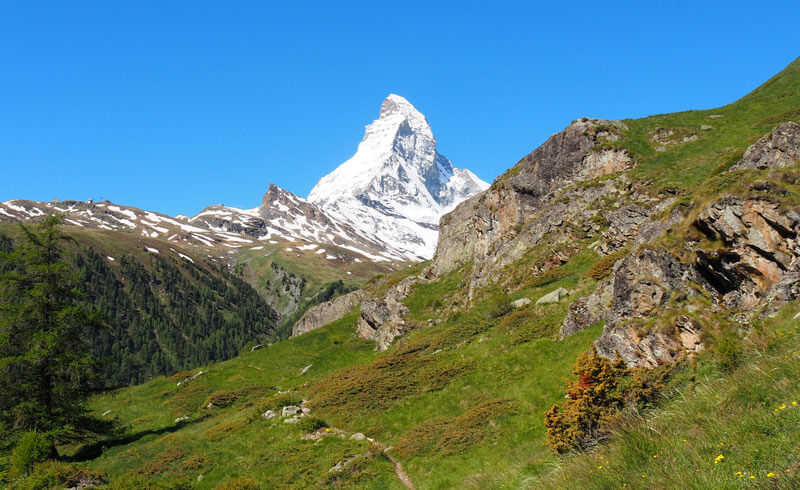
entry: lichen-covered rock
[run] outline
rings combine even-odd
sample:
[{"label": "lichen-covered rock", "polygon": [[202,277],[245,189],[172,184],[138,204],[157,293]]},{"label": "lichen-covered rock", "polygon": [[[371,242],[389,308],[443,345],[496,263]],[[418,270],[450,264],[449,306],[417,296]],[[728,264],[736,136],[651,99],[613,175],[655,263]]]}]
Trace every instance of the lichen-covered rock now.
[{"label": "lichen-covered rock", "polygon": [[410,329],[411,325],[406,322],[406,316],[408,309],[401,301],[411,293],[413,285],[422,280],[418,277],[408,277],[388,289],[385,294],[377,298],[367,298],[362,301],[357,330],[360,337],[377,342],[376,350],[381,351],[387,349],[395,337],[404,333]]},{"label": "lichen-covered rock", "polygon": [[521,308],[531,303],[531,300],[528,298],[520,298],[510,303],[511,307],[516,308]]},{"label": "lichen-covered rock", "polygon": [[742,159],[729,170],[760,169],[791,166],[800,160],[800,124],[793,122],[787,122],[782,124],[771,133],[763,137],[745,151]]},{"label": "lichen-covered rock", "polygon": [[567,314],[560,328],[559,335],[559,339],[562,339],[577,332],[584,330],[601,321],[605,316],[611,304],[613,289],[611,279],[607,279],[598,284],[594,292],[586,296],[579,298],[570,304]]},{"label": "lichen-covered rock", "polygon": [[[618,262],[615,267],[612,298],[603,333],[594,343],[599,353],[613,359],[618,353],[629,366],[650,367],[665,363],[673,362],[684,354],[701,349],[703,344],[694,342],[695,338],[699,341],[702,327],[693,323],[688,317],[682,316],[672,325],[665,325],[659,320],[665,310],[679,308],[669,302],[678,293],[687,299],[699,295],[688,283],[702,284],[706,283],[696,270],[677,261],[665,251],[641,248]],[[642,330],[637,327],[637,320],[658,319],[661,328]],[[690,345],[691,349],[683,348],[684,344]],[[677,328],[679,335],[674,335]]]},{"label": "lichen-covered rock", "polygon": [[281,411],[281,417],[292,417],[301,413],[302,411],[300,407],[291,405],[289,406],[284,406]]},{"label": "lichen-covered rock", "polygon": [[797,297],[800,292],[800,274],[798,233],[800,233],[800,213],[792,209],[781,209],[779,205],[766,200],[753,200],[730,196],[710,206],[698,215],[696,226],[711,238],[723,240],[725,249],[711,251],[697,250],[696,266],[720,295],[720,303],[726,307],[741,311],[748,311],[760,305],[772,303],[778,306]]},{"label": "lichen-covered rock", "polygon": [[657,219],[652,218],[671,206],[675,201],[675,197],[664,197],[647,206],[642,205],[641,203],[626,205],[608,214],[609,227],[603,234],[604,240],[599,244],[597,251],[605,255],[612,253],[630,244],[646,243],[659,235],[667,228],[681,221],[685,217],[677,210],[673,210],[667,218]]},{"label": "lichen-covered rock", "polygon": [[537,300],[535,304],[537,305],[542,304],[549,304],[558,303],[563,297],[568,296],[568,292],[565,288],[561,287],[544,295]]},{"label": "lichen-covered rock", "polygon": [[[685,299],[699,295],[693,284],[708,292],[716,307],[723,307],[742,322],[748,321],[749,312],[757,308],[773,311],[787,302],[800,297],[800,245],[800,212],[782,207],[769,199],[751,199],[729,196],[709,206],[698,214],[693,224],[710,239],[722,243],[722,247],[706,250],[696,244],[689,247],[695,255],[695,262],[689,265],[680,263],[666,252],[640,248],[617,263],[614,273],[612,301],[606,317],[606,326],[602,335],[595,343],[600,353],[612,358],[618,352],[630,366],[651,366],[673,361],[685,354],[690,354],[703,348],[702,325],[685,314],[669,315],[665,312],[684,313],[672,299],[679,295]],[[570,311],[565,322],[572,329],[571,316],[579,316],[581,303],[576,302],[576,313]],[[650,324],[651,328],[641,329],[642,324]]]},{"label": "lichen-covered rock", "polygon": [[338,297],[330,301],[315,306],[309,309],[292,328],[292,337],[300,335],[328,324],[339,319],[348,313],[360,303],[365,294],[362,290],[357,290],[352,292]]}]

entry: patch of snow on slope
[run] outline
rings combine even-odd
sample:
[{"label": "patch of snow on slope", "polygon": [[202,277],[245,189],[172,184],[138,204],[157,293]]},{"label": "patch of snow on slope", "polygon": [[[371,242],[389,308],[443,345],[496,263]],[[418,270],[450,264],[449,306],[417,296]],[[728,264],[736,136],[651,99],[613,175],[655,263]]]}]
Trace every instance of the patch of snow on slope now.
[{"label": "patch of snow on slope", "polygon": [[194,260],[188,256],[179,252],[176,250],[171,248],[170,250],[174,252],[179,256],[184,259],[187,260],[193,264],[194,264]]},{"label": "patch of snow on slope", "polygon": [[108,209],[125,215],[129,218],[133,220],[137,220],[137,214],[132,211],[120,208],[119,206],[109,205]]}]

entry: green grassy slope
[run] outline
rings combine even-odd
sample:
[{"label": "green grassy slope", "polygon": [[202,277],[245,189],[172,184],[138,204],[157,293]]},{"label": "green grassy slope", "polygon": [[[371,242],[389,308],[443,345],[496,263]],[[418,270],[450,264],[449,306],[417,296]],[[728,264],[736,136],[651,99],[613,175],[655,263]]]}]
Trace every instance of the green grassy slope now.
[{"label": "green grassy slope", "polygon": [[[780,124],[787,121],[800,121],[800,57],[780,73],[738,101],[720,108],[650,116],[642,119],[624,121],[630,128],[623,140],[613,145],[627,147],[638,163],[637,168],[632,171],[632,178],[652,182],[650,188],[654,194],[669,190],[688,195],[703,184],[706,179],[735,163],[747,147]],[[675,135],[662,139],[666,144],[660,143],[652,138],[665,129],[673,129]],[[697,136],[697,140],[682,142],[683,137]],[[662,145],[665,151],[656,151]]]},{"label": "green grassy slope", "polygon": [[[329,436],[319,443],[301,440],[297,427],[258,416],[278,392],[289,390],[293,399],[309,398],[312,415],[349,434],[360,431],[388,446],[401,445],[389,452],[402,462],[415,485],[449,487],[472,477],[496,483],[501,474],[518,474],[522,467],[552,458],[542,444],[543,426],[541,412],[562,397],[561,377],[568,375],[572,361],[600,333],[600,325],[561,342],[551,340],[554,322],[546,334],[519,336],[526,327],[490,317],[496,302],[488,298],[470,311],[431,328],[411,333],[385,353],[375,354],[373,344],[354,337],[355,313],[329,326],[204,369],[202,375],[180,387],[175,384],[192,372],[99,396],[92,403],[93,410],[131,425],[124,439],[102,443],[112,447],[96,457],[95,448],[71,448],[94,469],[104,472],[112,482],[142,475],[154,479],[185,478],[200,488],[212,488],[236,476],[246,475],[268,488],[280,484],[300,488],[338,482],[373,488],[398,487],[391,464],[378,454],[362,460],[359,468],[334,476],[327,470],[352,455],[370,452],[365,444]],[[204,410],[209,395],[232,392],[237,400],[230,406]],[[449,278],[450,289],[438,291],[443,298],[458,292],[458,278]],[[443,418],[448,430],[428,426],[431,418]],[[424,288],[408,299],[412,303],[429,294]],[[421,432],[432,444],[417,445],[416,438]],[[542,292],[567,283],[561,282],[541,287]],[[190,418],[184,425],[174,421],[186,414]],[[550,305],[547,309],[556,310],[564,305]],[[302,367],[313,366],[301,377]],[[196,468],[183,464],[190,459]]]},{"label": "green grassy slope", "polygon": [[564,488],[565,482],[574,488],[600,489],[605,488],[800,488],[800,388],[796,381],[800,375],[800,320],[792,319],[800,308],[794,304],[784,308],[776,318],[767,319],[763,328],[749,333],[744,357],[733,373],[721,370],[705,356],[680,375],[682,379],[659,409],[643,416],[631,414],[620,424],[611,443],[588,454],[576,454],[568,457],[543,478],[532,478],[525,481],[526,488]]}]

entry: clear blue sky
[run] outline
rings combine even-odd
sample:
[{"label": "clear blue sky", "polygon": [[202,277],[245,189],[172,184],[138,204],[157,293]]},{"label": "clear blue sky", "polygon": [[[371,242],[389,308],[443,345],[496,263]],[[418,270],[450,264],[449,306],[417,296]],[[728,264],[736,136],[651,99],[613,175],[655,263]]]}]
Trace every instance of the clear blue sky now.
[{"label": "clear blue sky", "polygon": [[725,105],[750,91],[800,55],[798,2],[493,2],[340,2],[66,1],[0,0],[0,200],[23,198],[40,200],[100,198],[170,214],[193,214],[213,202],[243,207],[257,206],[270,181],[304,197],[317,180],[353,154],[367,124],[377,117],[380,102],[389,92],[404,95],[428,117],[443,153],[457,166],[469,168],[488,182],[578,116],[621,118]]}]

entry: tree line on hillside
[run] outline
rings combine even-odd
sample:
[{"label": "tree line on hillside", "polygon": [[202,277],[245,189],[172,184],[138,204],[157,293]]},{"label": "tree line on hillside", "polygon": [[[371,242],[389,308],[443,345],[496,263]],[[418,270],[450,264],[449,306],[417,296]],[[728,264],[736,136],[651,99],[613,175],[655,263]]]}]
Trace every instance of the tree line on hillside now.
[{"label": "tree line on hillside", "polygon": [[151,377],[234,357],[247,342],[275,340],[277,315],[249,284],[216,264],[195,265],[191,260],[148,254],[144,259],[125,254],[112,261],[60,232],[61,217],[51,216],[35,226],[20,224],[19,234],[11,237],[0,234],[0,483],[27,475],[36,462],[58,457],[57,445],[72,441],[83,441],[109,434],[117,428],[113,422],[92,416],[82,402],[92,393],[111,387],[141,382]]},{"label": "tree line on hillside", "polygon": [[[235,357],[248,342],[260,343],[277,340],[277,314],[248,283],[220,266],[210,263],[196,265],[188,260],[149,254],[144,260],[131,254],[116,257],[113,262],[93,249],[73,243],[69,248],[78,252],[64,257],[71,265],[71,270],[78,274],[77,288],[82,294],[82,301],[104,321],[102,326],[86,325],[86,333],[91,340],[90,353],[100,360],[100,379],[104,387],[116,387],[140,383],[159,375],[164,375]],[[15,248],[15,239],[0,235],[0,250],[10,254]]]},{"label": "tree line on hillside", "polygon": [[0,457],[13,446],[10,474],[4,457],[0,459],[0,484],[9,476],[22,477],[28,473],[34,463],[59,456],[55,445],[107,433],[114,428],[114,424],[91,416],[82,404],[83,400],[102,385],[98,360],[89,350],[88,332],[102,324],[102,318],[87,307],[77,286],[80,278],[64,252],[64,243],[69,240],[57,230],[58,218],[50,216],[34,230],[22,225],[20,242],[14,243],[6,237],[0,238]]},{"label": "tree line on hillside", "polygon": [[94,330],[92,352],[100,358],[113,360],[104,366],[104,376],[110,386],[136,384],[158,375],[167,374],[234,357],[250,341],[259,343],[274,340],[277,315],[248,283],[218,266],[200,267],[186,260],[180,260],[177,265],[155,254],[149,257],[149,264],[124,255],[116,259],[118,265],[110,265],[106,259],[89,247],[75,257],[75,265],[84,279],[82,287],[92,308],[109,320],[107,328]]}]

